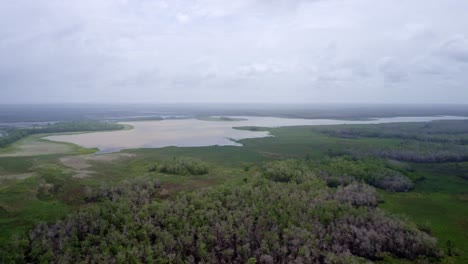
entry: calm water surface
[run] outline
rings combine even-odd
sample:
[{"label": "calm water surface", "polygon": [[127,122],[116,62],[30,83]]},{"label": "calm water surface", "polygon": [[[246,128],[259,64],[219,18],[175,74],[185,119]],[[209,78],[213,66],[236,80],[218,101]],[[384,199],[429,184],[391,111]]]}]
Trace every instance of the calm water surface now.
[{"label": "calm water surface", "polygon": [[206,121],[195,119],[187,119],[154,121],[122,122],[134,127],[130,130],[103,132],[95,132],[82,134],[49,136],[45,138],[54,141],[73,143],[88,148],[97,148],[102,152],[115,152],[124,149],[147,148],[158,148],[170,146],[189,147],[221,145],[219,146],[229,145],[238,146],[242,145],[232,140],[237,140],[251,138],[259,138],[271,136],[269,132],[263,131],[247,131],[234,129],[234,127],[250,126],[267,127],[299,126],[306,125],[327,125],[350,124],[371,124],[401,122],[426,122],[436,120],[445,120],[468,119],[468,117],[440,116],[426,117],[403,117],[381,118],[368,121],[354,121],[323,119],[300,119],[265,117],[247,117],[239,117],[247,120],[235,121]]}]

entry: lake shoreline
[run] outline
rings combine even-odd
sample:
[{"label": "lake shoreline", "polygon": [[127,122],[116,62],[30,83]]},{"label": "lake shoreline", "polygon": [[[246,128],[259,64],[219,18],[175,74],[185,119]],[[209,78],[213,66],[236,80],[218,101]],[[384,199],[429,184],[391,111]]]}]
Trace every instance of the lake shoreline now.
[{"label": "lake shoreline", "polygon": [[243,139],[256,138],[262,138],[271,136],[269,131],[261,128],[271,128],[293,126],[343,125],[373,124],[409,122],[427,122],[439,120],[466,120],[468,117],[456,116],[397,117],[383,118],[375,118],[368,120],[309,119],[248,116],[223,116],[223,118],[216,117],[202,120],[194,118],[184,119],[172,119],[126,122],[118,122],[126,126],[126,130],[91,132],[92,133],[47,136],[43,139],[58,142],[63,142],[75,144],[82,147],[99,149],[99,153],[105,153],[118,152],[125,149],[154,148],[159,148],[172,146],[179,147],[198,147],[219,145],[220,146],[243,146],[238,141]]}]

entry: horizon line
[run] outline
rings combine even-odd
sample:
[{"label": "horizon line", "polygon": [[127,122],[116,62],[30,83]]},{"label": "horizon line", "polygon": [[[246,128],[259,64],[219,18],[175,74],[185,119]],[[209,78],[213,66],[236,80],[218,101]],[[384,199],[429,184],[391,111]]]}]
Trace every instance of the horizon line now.
[{"label": "horizon line", "polygon": [[443,102],[444,103],[436,102],[24,102],[4,103],[0,102],[0,106],[3,105],[203,105],[250,105],[464,105],[468,106],[468,103],[461,103],[455,102],[451,103]]}]

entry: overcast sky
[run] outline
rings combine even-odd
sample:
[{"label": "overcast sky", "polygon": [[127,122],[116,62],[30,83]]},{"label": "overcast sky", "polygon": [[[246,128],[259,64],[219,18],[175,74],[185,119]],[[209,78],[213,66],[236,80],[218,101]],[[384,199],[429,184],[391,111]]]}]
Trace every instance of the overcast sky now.
[{"label": "overcast sky", "polygon": [[0,103],[127,102],[263,102],[304,103],[308,102],[431,103],[468,103],[468,1],[462,0],[187,0],[68,0],[0,0]]}]

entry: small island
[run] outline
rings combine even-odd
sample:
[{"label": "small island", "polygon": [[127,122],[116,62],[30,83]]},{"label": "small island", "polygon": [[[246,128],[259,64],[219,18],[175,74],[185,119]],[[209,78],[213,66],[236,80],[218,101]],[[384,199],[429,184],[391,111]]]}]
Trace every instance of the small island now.
[{"label": "small island", "polygon": [[199,120],[206,121],[220,121],[224,122],[226,121],[230,122],[239,121],[245,121],[249,119],[243,118],[226,117],[224,116],[207,116],[205,117],[200,117],[196,118]]}]

